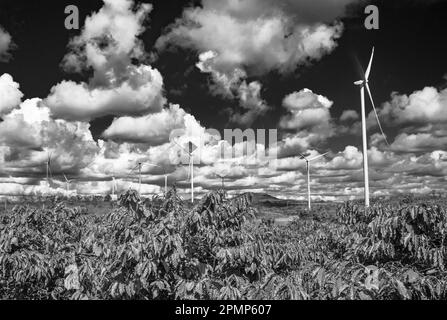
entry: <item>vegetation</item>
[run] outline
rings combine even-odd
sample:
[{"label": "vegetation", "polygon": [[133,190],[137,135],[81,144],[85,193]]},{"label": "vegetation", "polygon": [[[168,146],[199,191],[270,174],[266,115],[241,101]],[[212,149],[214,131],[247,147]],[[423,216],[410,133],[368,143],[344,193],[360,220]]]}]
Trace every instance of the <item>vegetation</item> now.
[{"label": "vegetation", "polygon": [[398,202],[378,203],[366,210],[355,203],[347,203],[340,207],[335,218],[308,216],[297,219],[286,226],[278,226],[269,221],[257,221],[249,193],[229,200],[223,191],[210,193],[192,208],[187,208],[174,189],[164,197],[142,202],[137,192],[131,190],[120,196],[119,204],[104,215],[92,215],[80,208],[69,208],[59,201],[46,208],[16,207],[0,217],[0,298],[5,299],[447,299],[446,248],[445,244],[447,227],[446,207],[435,202],[421,203],[413,198]]}]

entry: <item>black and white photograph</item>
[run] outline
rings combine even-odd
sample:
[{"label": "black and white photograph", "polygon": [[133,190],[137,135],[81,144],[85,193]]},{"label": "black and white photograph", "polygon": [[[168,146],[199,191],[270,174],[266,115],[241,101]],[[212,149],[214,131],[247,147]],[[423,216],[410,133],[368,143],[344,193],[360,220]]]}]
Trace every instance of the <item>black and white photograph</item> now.
[{"label": "black and white photograph", "polygon": [[[243,316],[267,317],[282,308],[273,301],[308,300],[447,300],[447,24],[447,1],[439,0],[0,0],[0,301],[135,300],[173,302],[160,311],[180,319]],[[208,307],[204,301],[220,301]]]}]

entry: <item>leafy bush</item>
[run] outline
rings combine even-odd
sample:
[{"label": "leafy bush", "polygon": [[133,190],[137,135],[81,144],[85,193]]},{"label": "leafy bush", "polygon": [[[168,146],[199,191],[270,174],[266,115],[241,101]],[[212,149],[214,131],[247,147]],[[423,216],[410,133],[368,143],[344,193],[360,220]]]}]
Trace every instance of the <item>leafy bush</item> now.
[{"label": "leafy bush", "polygon": [[269,221],[256,221],[249,194],[228,199],[224,191],[211,192],[190,209],[173,188],[163,197],[143,200],[134,189],[120,195],[119,206],[102,216],[89,215],[81,208],[71,209],[55,201],[46,210],[20,206],[0,217],[0,298],[7,299],[443,299],[447,298],[446,286],[445,253],[446,212],[444,207],[433,203],[423,204],[419,202],[377,203],[367,210],[354,203],[346,203],[338,209],[337,222],[324,215],[320,218],[296,219],[287,226],[278,226]]}]

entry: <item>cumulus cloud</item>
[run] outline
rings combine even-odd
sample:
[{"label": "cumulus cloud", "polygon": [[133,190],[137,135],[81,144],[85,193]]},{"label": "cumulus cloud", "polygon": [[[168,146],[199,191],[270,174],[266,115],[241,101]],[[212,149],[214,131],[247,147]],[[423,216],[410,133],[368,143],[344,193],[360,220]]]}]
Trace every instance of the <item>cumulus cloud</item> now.
[{"label": "cumulus cloud", "polygon": [[214,61],[219,54],[210,50],[199,55],[199,62],[195,65],[203,72],[211,74],[213,81],[210,86],[211,92],[216,95],[220,95],[226,98],[238,99],[242,111],[235,112],[230,110],[231,115],[230,120],[235,123],[246,126],[252,124],[259,116],[263,115],[270,109],[265,101],[261,97],[262,84],[258,81],[253,81],[249,83],[246,82],[247,75],[244,70],[237,68],[227,73],[219,71],[214,67]]},{"label": "cumulus cloud", "polygon": [[[243,111],[232,115],[231,120],[243,124],[249,124],[255,120],[257,116],[264,114],[269,109],[258,93],[262,87],[260,82],[247,83],[247,76],[260,76],[272,71],[278,71],[282,73],[292,73],[297,67],[320,59],[336,47],[336,41],[342,34],[343,26],[339,21],[329,25],[322,22],[328,20],[332,21],[343,12],[345,5],[353,1],[348,0],[337,2],[323,0],[310,2],[304,2],[260,0],[261,1],[204,0],[201,7],[187,7],[182,16],[156,43],[157,49],[162,50],[171,45],[175,45],[195,50],[200,54],[197,66],[202,72],[210,74],[213,81],[210,91],[228,98],[237,98]],[[246,89],[250,89],[250,101],[244,99]],[[314,9],[319,10],[321,14],[315,14]]]},{"label": "cumulus cloud", "polygon": [[107,115],[139,115],[151,112],[159,112],[166,101],[162,94],[163,82],[161,74],[155,69],[153,69],[149,66],[141,66],[137,68],[132,68],[131,79],[127,80],[112,88],[102,88],[104,87],[91,88],[85,83],[78,84],[72,81],[65,81],[53,87],[49,96],[45,100],[45,104],[48,105],[52,113],[56,117],[71,120],[87,121],[94,118]]},{"label": "cumulus cloud", "polygon": [[447,149],[447,136],[436,137],[429,133],[422,133],[412,134],[402,133],[397,136],[394,141],[391,145],[391,149],[396,151],[403,152],[423,152],[430,151],[436,149]]},{"label": "cumulus cloud", "polygon": [[63,120],[55,120],[50,117],[50,110],[42,103],[41,99],[34,98],[24,101],[19,108],[6,115],[0,125],[0,144],[7,147],[4,158],[5,163],[1,170],[5,173],[17,171],[32,174],[43,173],[48,154],[53,154],[53,172],[69,171],[76,172],[88,164],[94,157],[97,151],[97,146],[90,133],[88,123],[80,122],[67,122]]},{"label": "cumulus cloud", "polygon": [[340,0],[336,1],[330,0],[284,0],[280,2],[273,0],[253,0],[235,1],[231,0],[215,1],[205,1],[209,7],[226,11],[234,15],[239,18],[254,18],[263,15],[268,15],[277,10],[284,12],[298,19],[304,23],[323,22],[330,22],[335,19],[344,15],[346,6],[357,1],[355,0]]},{"label": "cumulus cloud", "polygon": [[12,38],[10,34],[0,26],[0,62],[4,62],[8,61],[10,57],[10,53],[9,52],[10,50],[13,46]]},{"label": "cumulus cloud", "polygon": [[72,81],[64,81],[53,87],[45,102],[55,117],[71,120],[89,120],[106,115],[139,115],[160,111],[165,103],[165,99],[163,95],[163,80],[161,74],[155,69],[140,63],[146,56],[143,43],[139,38],[145,29],[144,22],[152,8],[151,4],[142,4],[135,6],[133,0],[104,0],[104,6],[97,12],[86,18],[84,27],[80,35],[72,39],[69,44],[70,52],[64,57],[63,66],[67,71],[79,72],[92,70],[93,74],[88,83],[76,83]]},{"label": "cumulus cloud", "polygon": [[359,119],[359,115],[357,111],[353,110],[345,110],[340,117],[340,121],[345,122],[357,120]]},{"label": "cumulus cloud", "polygon": [[442,90],[440,91],[432,87],[428,87],[408,95],[400,95],[393,92],[391,101],[384,104],[379,114],[384,117],[388,123],[395,124],[419,124],[447,122],[447,89]]},{"label": "cumulus cloud", "polygon": [[20,90],[20,85],[14,81],[11,75],[7,74],[0,75],[0,116],[10,112],[10,111],[18,106],[21,102],[23,94]]},{"label": "cumulus cloud", "polygon": [[119,141],[135,142],[146,143],[152,145],[158,145],[168,142],[172,130],[177,129],[186,128],[186,118],[193,117],[188,114],[178,105],[170,105],[170,107],[162,110],[161,112],[147,115],[140,117],[122,117],[114,119],[114,120],[110,126],[103,134],[103,138]]},{"label": "cumulus cloud", "polygon": [[256,119],[258,117],[265,114],[270,108],[268,107],[266,103],[261,97],[261,92],[262,86],[259,81],[250,82],[248,85],[244,80],[237,90],[238,92],[238,97],[240,101],[240,105],[244,112],[237,112],[232,114],[231,120],[236,123],[247,126],[253,123]]},{"label": "cumulus cloud", "polygon": [[288,111],[287,115],[283,116],[280,122],[280,127],[284,129],[293,130],[312,129],[324,126],[329,126],[331,118],[330,112],[329,110],[334,103],[322,95],[315,94],[310,89],[303,89],[303,90],[289,94],[284,98],[283,103],[284,108]]},{"label": "cumulus cloud", "polygon": [[[395,151],[401,153],[416,153],[433,151],[435,149],[445,149],[447,145],[447,132],[446,128],[447,120],[447,89],[439,90],[432,87],[425,87],[424,89],[416,91],[409,95],[400,95],[397,93],[393,93],[390,101],[383,104],[379,111],[380,118],[389,126],[393,126],[398,128],[398,132],[390,148]],[[375,116],[371,112],[368,117],[368,125],[375,123]]]},{"label": "cumulus cloud", "polygon": [[182,18],[177,21],[170,31],[158,40],[157,47],[162,48],[171,43],[196,50],[200,53],[212,50],[217,53],[213,63],[214,70],[228,74],[237,69],[247,69],[251,75],[261,74],[273,70],[278,70],[282,72],[291,72],[300,64],[304,64],[313,59],[318,59],[335,48],[337,38],[341,36],[342,27],[339,23],[331,26],[320,23],[307,24],[302,22],[296,16],[291,16],[289,11],[276,1],[264,1],[260,5],[265,7],[259,10],[259,4],[255,1],[229,1],[204,0],[201,8],[187,8],[184,12]]}]

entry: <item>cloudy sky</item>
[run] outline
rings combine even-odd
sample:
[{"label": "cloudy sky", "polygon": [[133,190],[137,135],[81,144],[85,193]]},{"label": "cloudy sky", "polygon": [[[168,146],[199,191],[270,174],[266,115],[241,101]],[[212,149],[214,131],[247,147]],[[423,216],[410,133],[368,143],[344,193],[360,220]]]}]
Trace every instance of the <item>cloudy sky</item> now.
[{"label": "cloudy sky", "polygon": [[[305,163],[298,157],[301,152],[312,155],[329,154],[312,164],[312,192],[316,198],[341,200],[362,196],[362,163],[359,89],[352,84],[361,77],[356,62],[366,66],[373,45],[376,52],[370,83],[380,119],[389,144],[382,137],[371,105],[367,103],[371,192],[375,195],[415,192],[422,193],[445,189],[447,168],[447,47],[445,31],[447,26],[447,3],[441,0],[364,1],[360,0],[263,0],[139,1],[135,0],[49,1],[2,0],[0,7],[0,195],[60,193],[66,187],[63,174],[73,180],[70,185],[72,192],[86,194],[111,193],[113,175],[120,191],[137,186],[137,174],[130,171],[140,162],[153,164],[143,166],[141,191],[146,194],[162,192],[165,174],[188,197],[188,173],[187,158],[170,138],[174,131],[179,145],[191,141],[202,147],[195,154],[194,178],[196,192],[201,193],[220,187],[221,180],[214,174],[226,175],[226,187],[233,192],[266,192],[279,197],[304,199],[306,195]],[[225,143],[207,128],[224,134],[224,129],[277,129],[277,143],[258,144],[252,149],[244,142]],[[380,8],[380,29],[372,31],[364,28],[364,8],[371,3]],[[64,28],[65,5],[78,5],[80,13],[80,30],[68,30]],[[49,154],[51,158],[52,183],[46,182],[46,164]],[[235,154],[231,159],[222,159],[222,151]]]}]

